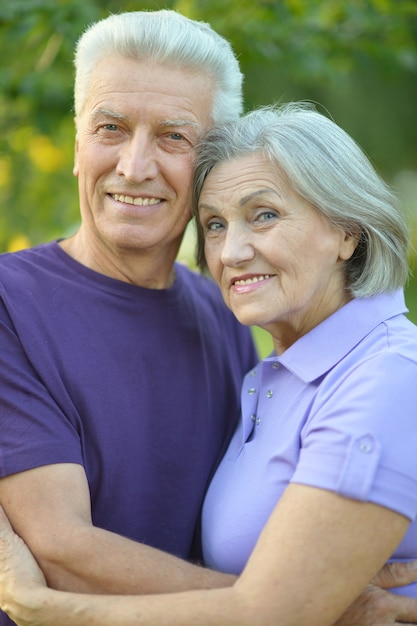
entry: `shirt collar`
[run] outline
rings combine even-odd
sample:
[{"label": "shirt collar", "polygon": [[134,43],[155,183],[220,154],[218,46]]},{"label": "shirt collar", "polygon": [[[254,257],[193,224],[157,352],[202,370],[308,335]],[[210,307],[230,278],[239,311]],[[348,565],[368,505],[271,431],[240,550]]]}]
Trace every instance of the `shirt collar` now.
[{"label": "shirt collar", "polygon": [[391,317],[408,312],[405,303],[403,289],[366,298],[355,298],[298,340],[280,356],[269,357],[264,361],[277,361],[306,383],[311,382],[326,373],[350,351],[368,334],[382,322]]}]

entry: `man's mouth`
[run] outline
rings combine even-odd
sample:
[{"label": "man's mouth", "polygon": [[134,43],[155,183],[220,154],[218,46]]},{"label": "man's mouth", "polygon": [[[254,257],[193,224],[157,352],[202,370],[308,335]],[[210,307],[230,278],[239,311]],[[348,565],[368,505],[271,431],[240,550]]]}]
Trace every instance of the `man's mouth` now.
[{"label": "man's mouth", "polygon": [[120,202],[137,206],[146,206],[153,205],[157,204],[161,202],[161,198],[152,198],[134,197],[126,195],[116,194],[110,194],[113,199]]}]

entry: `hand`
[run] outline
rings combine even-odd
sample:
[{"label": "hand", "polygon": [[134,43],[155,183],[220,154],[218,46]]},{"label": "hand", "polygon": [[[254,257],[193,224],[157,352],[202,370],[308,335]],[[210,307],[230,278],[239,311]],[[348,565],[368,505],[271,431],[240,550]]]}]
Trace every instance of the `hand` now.
[{"label": "hand", "polygon": [[406,585],[417,579],[417,560],[408,562],[394,562],[386,565],[374,578],[362,594],[349,608],[334,626],[392,626],[396,624],[410,625],[417,624],[417,599],[393,594],[386,591],[386,589]]},{"label": "hand", "polygon": [[8,612],[13,618],[13,606],[21,602],[27,605],[30,592],[38,590],[46,586],[46,581],[34,558],[25,544],[22,539],[15,534],[1,506],[0,507],[0,608]]}]

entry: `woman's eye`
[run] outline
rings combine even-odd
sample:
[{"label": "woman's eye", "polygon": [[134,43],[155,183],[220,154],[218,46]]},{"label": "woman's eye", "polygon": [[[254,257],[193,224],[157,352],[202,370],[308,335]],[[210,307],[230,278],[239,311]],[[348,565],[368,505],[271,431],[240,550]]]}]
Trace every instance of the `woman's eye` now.
[{"label": "woman's eye", "polygon": [[275,212],[271,211],[263,211],[263,212],[257,215],[256,220],[262,222],[271,221],[269,220],[276,219],[277,215]]},{"label": "woman's eye", "polygon": [[206,228],[207,231],[211,231],[212,232],[217,231],[222,228],[222,224],[220,222],[216,221],[211,221],[207,223]]}]

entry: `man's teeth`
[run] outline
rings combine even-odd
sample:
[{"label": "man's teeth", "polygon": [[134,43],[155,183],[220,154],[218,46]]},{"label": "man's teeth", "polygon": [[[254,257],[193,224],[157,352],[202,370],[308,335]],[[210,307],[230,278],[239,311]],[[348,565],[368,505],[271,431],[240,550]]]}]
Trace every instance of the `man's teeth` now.
[{"label": "man's teeth", "polygon": [[235,281],[234,285],[242,285],[255,283],[263,281],[271,277],[267,274],[265,275],[256,276],[243,280],[239,280]]},{"label": "man's teeth", "polygon": [[160,198],[144,198],[138,197],[134,198],[130,196],[117,194],[112,194],[112,196],[115,200],[123,203],[130,204],[138,206],[145,206],[152,205],[156,204],[160,202]]}]

